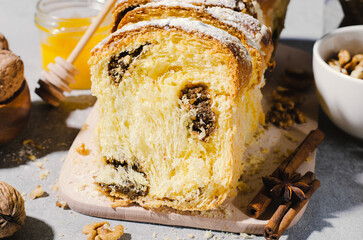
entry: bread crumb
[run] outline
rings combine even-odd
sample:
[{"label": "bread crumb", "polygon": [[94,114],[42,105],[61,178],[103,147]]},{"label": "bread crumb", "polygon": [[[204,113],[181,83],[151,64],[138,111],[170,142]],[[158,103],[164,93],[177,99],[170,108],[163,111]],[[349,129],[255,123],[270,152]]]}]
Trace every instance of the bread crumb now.
[{"label": "bread crumb", "polygon": [[[79,164],[83,162],[82,159],[78,158],[74,158],[73,160],[73,164],[75,165]],[[72,172],[76,173],[77,173],[77,172],[76,168],[73,169],[76,170]]]},{"label": "bread crumb", "polygon": [[257,237],[254,235],[249,235],[245,233],[240,233],[240,235],[242,238],[243,239],[254,239]]},{"label": "bread crumb", "polygon": [[23,146],[30,145],[30,146],[34,146],[34,141],[31,139],[27,139],[22,142]]},{"label": "bread crumb", "polygon": [[214,237],[214,234],[210,231],[206,231],[204,235],[205,240],[206,239],[210,239]]},{"label": "bread crumb", "polygon": [[56,201],[56,206],[63,209],[69,209],[69,208],[68,204],[64,201]]},{"label": "bread crumb", "polygon": [[38,184],[37,188],[36,188],[29,194],[29,198],[33,200],[42,196],[43,196],[44,192],[45,194],[43,187],[39,185]]},{"label": "bread crumb", "polygon": [[298,141],[299,140],[294,137],[289,133],[285,133],[284,136],[290,141],[294,143],[297,143]]},{"label": "bread crumb", "polygon": [[263,154],[268,154],[269,152],[270,151],[266,148],[262,148],[261,151]]},{"label": "bread crumb", "polygon": [[50,173],[50,171],[48,170],[46,170],[40,173],[40,179],[42,180],[47,179]]},{"label": "bread crumb", "polygon": [[88,186],[88,184],[81,184],[83,185],[79,185],[77,188],[78,191],[81,192],[85,190]]},{"label": "bread crumb", "polygon": [[239,181],[237,185],[237,190],[240,192],[246,192],[250,190],[249,186],[244,182],[243,181]]},{"label": "bread crumb", "polygon": [[86,123],[82,126],[81,131],[84,131],[88,129],[88,124]]},{"label": "bread crumb", "polygon": [[86,148],[84,143],[82,143],[77,149],[76,147],[76,151],[81,155],[85,156],[89,154],[90,150],[87,148]]},{"label": "bread crumb", "polygon": [[196,237],[192,234],[188,234],[188,237],[192,239]]},{"label": "bread crumb", "polygon": [[248,176],[252,176],[259,173],[262,167],[264,162],[265,162],[265,157],[253,154],[251,154],[246,158],[246,162],[247,162],[249,167],[248,172],[247,171]]},{"label": "bread crumb", "polygon": [[17,163],[20,164],[22,163],[22,160],[19,158],[14,158],[16,159],[12,159],[12,161]]},{"label": "bread crumb", "polygon": [[54,192],[58,192],[58,179],[55,184],[50,186],[50,190],[51,188]]},{"label": "bread crumb", "polygon": [[278,148],[274,148],[273,151],[274,154],[280,154],[281,152],[282,151]]},{"label": "bread crumb", "polygon": [[153,233],[152,234],[153,238],[157,238],[157,234],[155,232]]},{"label": "bread crumb", "polygon": [[34,161],[36,160],[36,157],[33,155],[29,155],[28,158],[29,160]]},{"label": "bread crumb", "polygon": [[43,168],[44,164],[43,162],[37,162],[36,165],[41,169],[45,169]]},{"label": "bread crumb", "polygon": [[46,148],[45,147],[41,145],[37,145],[36,147],[38,150],[42,150]]}]

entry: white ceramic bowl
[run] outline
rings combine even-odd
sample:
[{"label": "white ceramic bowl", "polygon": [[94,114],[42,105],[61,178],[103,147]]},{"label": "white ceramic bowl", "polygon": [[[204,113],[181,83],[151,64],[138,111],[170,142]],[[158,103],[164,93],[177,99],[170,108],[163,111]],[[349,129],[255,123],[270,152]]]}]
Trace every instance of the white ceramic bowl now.
[{"label": "white ceramic bowl", "polygon": [[363,80],[350,77],[334,70],[328,65],[326,61],[338,53],[342,49],[348,50],[352,55],[358,53],[363,53],[363,25],[340,28],[326,35],[316,42],[313,49],[313,68],[319,101],[323,110],[336,125],[346,132],[356,137],[363,139]]}]

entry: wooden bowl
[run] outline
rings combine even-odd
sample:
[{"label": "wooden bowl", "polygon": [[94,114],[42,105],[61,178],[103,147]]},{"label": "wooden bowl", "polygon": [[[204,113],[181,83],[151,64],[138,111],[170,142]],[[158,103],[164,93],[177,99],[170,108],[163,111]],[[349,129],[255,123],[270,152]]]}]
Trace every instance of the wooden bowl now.
[{"label": "wooden bowl", "polygon": [[4,103],[0,104],[0,146],[5,144],[9,142],[15,138],[26,125],[28,121],[31,109],[31,103],[29,89],[25,79],[22,86],[10,99]]}]

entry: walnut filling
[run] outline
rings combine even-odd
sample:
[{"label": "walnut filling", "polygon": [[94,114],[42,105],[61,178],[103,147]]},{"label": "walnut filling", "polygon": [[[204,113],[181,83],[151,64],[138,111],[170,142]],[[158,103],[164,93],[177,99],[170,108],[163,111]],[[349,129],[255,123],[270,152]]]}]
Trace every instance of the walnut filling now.
[{"label": "walnut filling", "polygon": [[191,127],[192,131],[198,133],[200,137],[200,139],[204,141],[207,137],[211,135],[215,129],[216,115],[211,108],[211,100],[209,95],[208,88],[205,84],[191,84],[193,85],[188,85],[183,89],[181,90],[182,96],[181,94],[181,99],[184,104],[191,111],[191,115],[192,125]]},{"label": "walnut filling", "polygon": [[109,61],[108,68],[108,74],[113,82],[116,84],[120,83],[122,80],[123,75],[124,75],[132,63],[142,52],[145,46],[150,44],[146,43],[148,44],[143,45],[132,51],[131,52],[127,51],[122,52],[116,55],[111,56],[110,63]]},{"label": "walnut filling", "polygon": [[136,186],[130,181],[126,181],[122,184],[124,185],[107,184],[103,183],[98,183],[98,185],[103,188],[104,188],[105,191],[109,193],[116,193],[116,192],[120,194],[125,195],[130,199],[133,200],[141,196],[145,196],[148,195],[149,189],[149,187],[142,185],[142,187],[140,188]]},{"label": "walnut filling", "polygon": [[[145,196],[147,195],[149,191],[149,187],[145,185],[135,182],[130,178],[125,178],[121,184],[114,184],[98,183],[100,187],[104,188],[104,189],[110,193],[116,193],[126,195],[129,199],[134,199],[141,196]],[[131,175],[135,175],[136,174],[141,175],[141,177],[146,178],[146,175],[140,168],[137,164],[133,164],[131,167],[126,161],[121,162],[114,159],[107,159],[106,162],[107,165],[111,165],[116,169],[114,170],[121,171],[120,167],[124,169],[125,172]]]},{"label": "walnut filling", "polygon": [[[111,165],[113,165],[116,170],[119,166],[120,166],[124,168],[127,172],[128,168],[128,164],[129,165],[126,161],[121,162],[114,159],[106,159],[106,164]],[[136,163],[135,163],[131,166],[132,170],[133,170],[137,172],[142,174],[145,178],[146,176],[146,174],[142,171],[140,169],[139,165]]]}]

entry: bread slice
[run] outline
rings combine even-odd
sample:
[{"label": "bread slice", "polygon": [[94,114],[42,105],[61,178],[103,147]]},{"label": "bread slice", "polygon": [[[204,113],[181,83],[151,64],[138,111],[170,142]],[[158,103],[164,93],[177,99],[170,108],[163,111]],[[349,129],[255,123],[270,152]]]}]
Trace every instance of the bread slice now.
[{"label": "bread slice", "polygon": [[119,23],[117,28],[121,28],[130,23],[135,23],[141,21],[147,21],[156,19],[177,18],[188,18],[194,20],[198,20],[226,31],[232,35],[240,39],[251,55],[253,62],[252,78],[247,88],[249,88],[257,84],[260,84],[263,79],[263,74],[270,59],[273,49],[271,31],[256,19],[249,15],[241,12],[237,12],[228,8],[201,6],[196,6],[192,4],[185,3],[181,3],[177,1],[158,1],[160,2],[142,5],[126,13]]},{"label": "bread slice", "polygon": [[252,58],[239,39],[222,30],[198,21],[178,18],[146,21],[128,25],[116,31],[103,41],[92,51],[90,60],[92,79],[92,92],[98,99],[100,117],[97,133],[102,158],[100,170],[95,180],[101,191],[110,196],[115,197],[122,206],[136,203],[146,208],[169,207],[183,211],[215,209],[226,200],[236,194],[236,186],[242,170],[242,161],[246,138],[253,133],[262,115],[260,86],[248,89],[252,70]]},{"label": "bread slice", "polygon": [[[168,2],[175,2],[192,4],[196,6],[215,7],[227,8],[237,12],[240,12],[248,14],[256,18],[264,25],[271,28],[273,41],[275,46],[279,38],[280,34],[283,29],[288,6],[290,0],[172,0]],[[112,32],[116,31],[119,23],[124,16],[130,11],[148,3],[158,3],[166,0],[118,0],[113,12]]]},{"label": "bread slice", "polygon": [[284,27],[285,19],[289,2],[291,0],[250,0],[254,6],[254,9],[256,13],[258,20],[263,24],[271,28],[273,41],[274,41],[275,45],[277,44],[280,34]]},{"label": "bread slice", "polygon": [[[255,13],[254,7],[251,0],[171,0],[181,3],[192,4],[196,6],[206,6],[211,7],[215,6],[232,9],[240,12],[252,14]],[[124,16],[130,11],[142,5],[149,3],[157,3],[165,0],[118,0],[115,7],[113,11],[113,19],[111,32],[117,31],[119,23]]]}]

